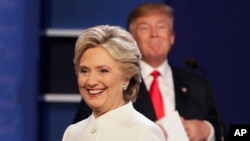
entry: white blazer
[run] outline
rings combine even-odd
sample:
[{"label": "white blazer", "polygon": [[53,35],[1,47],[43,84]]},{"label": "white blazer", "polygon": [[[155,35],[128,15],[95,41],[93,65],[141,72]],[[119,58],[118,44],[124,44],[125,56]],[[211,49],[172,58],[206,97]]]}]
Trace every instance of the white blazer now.
[{"label": "white blazer", "polygon": [[143,115],[135,110],[131,101],[129,103],[123,106],[106,113],[96,119],[95,119],[93,114],[88,117],[88,118],[81,121],[72,125],[68,126],[64,133],[63,137],[63,141],[165,141],[163,133],[158,125],[148,119]]}]

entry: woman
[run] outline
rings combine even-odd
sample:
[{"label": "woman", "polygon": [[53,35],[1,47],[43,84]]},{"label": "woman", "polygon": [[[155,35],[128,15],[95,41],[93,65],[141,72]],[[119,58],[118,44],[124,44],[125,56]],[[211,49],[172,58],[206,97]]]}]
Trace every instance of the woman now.
[{"label": "woman", "polygon": [[141,56],[136,43],[132,36],[126,30],[116,26],[101,25],[87,29],[79,36],[76,44],[74,60],[75,69],[77,76],[79,90],[85,102],[92,110],[92,114],[86,119],[71,125],[67,128],[63,136],[63,141],[134,141],[164,141],[165,139],[160,127],[135,110],[132,104],[136,99],[141,80],[139,63]]}]

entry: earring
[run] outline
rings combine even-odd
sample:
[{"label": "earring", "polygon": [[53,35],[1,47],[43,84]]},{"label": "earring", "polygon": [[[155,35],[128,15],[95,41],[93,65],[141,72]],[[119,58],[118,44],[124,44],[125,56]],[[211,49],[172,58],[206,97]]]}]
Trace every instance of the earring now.
[{"label": "earring", "polygon": [[124,91],[128,88],[127,87],[126,85],[123,85],[123,89]]}]

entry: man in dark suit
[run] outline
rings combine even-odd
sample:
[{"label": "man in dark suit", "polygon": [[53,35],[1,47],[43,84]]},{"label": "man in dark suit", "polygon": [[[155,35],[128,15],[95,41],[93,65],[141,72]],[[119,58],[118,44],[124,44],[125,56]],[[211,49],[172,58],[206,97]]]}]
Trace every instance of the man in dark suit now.
[{"label": "man in dark suit", "polygon": [[[189,140],[201,141],[204,140],[210,141],[217,140],[223,140],[224,129],[221,123],[216,109],[211,90],[207,81],[204,79],[188,72],[170,65],[167,58],[175,39],[173,27],[174,20],[172,8],[163,4],[150,3],[148,4],[144,4],[137,7],[132,11],[128,18],[127,28],[134,37],[137,42],[142,54],[141,67],[142,81],[139,92],[139,96],[134,105],[137,110],[160,125],[167,136],[168,132],[164,127],[159,120],[167,117],[176,111],[178,111],[181,120]],[[160,74],[157,78],[160,96],[163,103],[161,107],[154,106],[154,102],[150,96],[152,84],[154,80],[153,76],[151,76],[151,71],[156,71]],[[90,114],[90,112],[85,103],[82,101],[74,121],[76,122],[85,118]],[[163,109],[160,118],[156,112],[159,109]]]}]

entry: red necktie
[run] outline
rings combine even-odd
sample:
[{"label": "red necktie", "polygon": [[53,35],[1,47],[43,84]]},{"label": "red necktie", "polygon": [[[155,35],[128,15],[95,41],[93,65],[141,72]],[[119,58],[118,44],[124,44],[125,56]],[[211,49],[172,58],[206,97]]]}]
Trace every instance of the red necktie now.
[{"label": "red necktie", "polygon": [[157,71],[153,71],[151,74],[153,77],[153,81],[151,85],[149,93],[150,93],[150,95],[154,108],[156,114],[156,118],[159,119],[163,117],[164,115],[164,106],[162,96],[160,91],[158,82],[157,77],[161,74]]}]

